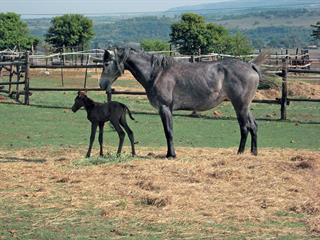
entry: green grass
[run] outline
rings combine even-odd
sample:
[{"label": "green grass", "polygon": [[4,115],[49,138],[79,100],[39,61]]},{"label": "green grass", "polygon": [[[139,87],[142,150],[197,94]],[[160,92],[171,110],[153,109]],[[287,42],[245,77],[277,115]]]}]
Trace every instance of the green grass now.
[{"label": "green grass", "polygon": [[[74,239],[80,240],[81,239],[145,239],[151,240],[158,239],[182,239],[186,238],[197,239],[203,238],[216,239],[268,239],[295,240],[320,239],[316,236],[291,233],[286,234],[280,231],[289,232],[291,228],[294,232],[306,229],[305,224],[297,219],[293,219],[290,221],[272,220],[261,223],[253,222],[238,223],[234,222],[217,223],[209,221],[208,223],[198,226],[198,222],[186,222],[148,223],[148,224],[138,219],[108,218],[104,214],[104,210],[90,206],[89,205],[80,210],[74,211],[63,217],[62,209],[56,208],[44,209],[40,209],[30,206],[23,206],[23,207],[6,202],[1,202],[0,211],[3,215],[0,218],[0,235],[1,239],[31,239],[44,240],[57,239],[61,240]],[[260,231],[256,232],[258,228]]]},{"label": "green grass", "polygon": [[[1,129],[0,148],[12,147],[17,148],[44,146],[49,145],[54,147],[67,146],[80,146],[87,145],[90,129],[90,123],[86,118],[86,114],[83,110],[74,114],[68,109],[72,106],[75,93],[34,93],[30,98],[32,106],[9,104],[0,104],[0,113]],[[320,150],[320,103],[292,103],[288,108],[288,121],[279,121],[279,105],[252,104],[252,110],[257,119],[259,127],[259,147],[299,148]],[[239,130],[234,111],[230,103],[224,103],[214,110],[223,114],[219,119],[213,119],[212,111],[203,112],[200,118],[189,117],[190,112],[176,112],[174,119],[174,138],[176,146],[195,147],[237,147],[239,142]],[[129,126],[134,130],[136,140],[140,142],[136,147],[145,146],[155,147],[166,146],[165,138],[160,118],[157,113],[150,105],[146,99],[139,99],[132,97],[114,96],[114,100],[125,103],[134,113],[137,122],[128,119]],[[105,142],[109,145],[117,146],[118,140],[116,133],[107,124],[105,136]],[[95,100],[104,101],[105,97],[104,93],[89,93]],[[62,106],[66,109],[58,109],[38,106]],[[125,144],[129,144],[127,138]]]}]

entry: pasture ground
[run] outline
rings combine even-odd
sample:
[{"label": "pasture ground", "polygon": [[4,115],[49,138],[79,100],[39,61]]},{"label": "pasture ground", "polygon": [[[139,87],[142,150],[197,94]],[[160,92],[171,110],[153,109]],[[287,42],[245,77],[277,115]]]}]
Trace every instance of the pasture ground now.
[{"label": "pasture ground", "polygon": [[[30,99],[32,106],[13,105],[8,99],[0,99],[0,239],[291,239],[320,239],[320,107],[318,103],[292,103],[288,108],[288,121],[279,121],[279,105],[253,104],[252,110],[259,124],[259,157],[253,157],[247,152],[243,155],[235,155],[239,140],[239,130],[231,103],[225,103],[211,111],[201,113],[199,117],[190,117],[190,112],[178,112],[174,117],[174,127],[178,158],[172,161],[164,158],[166,144],[160,118],[144,97],[113,96],[115,100],[128,104],[138,122],[128,120],[137,140],[137,158],[129,157],[128,139],[123,157],[116,158],[113,154],[118,143],[116,133],[106,126],[105,141],[106,158],[96,158],[98,145],[96,140],[92,159],[84,159],[88,141],[90,126],[84,111],[74,114],[69,110],[76,93],[61,92],[57,93],[33,93]],[[39,76],[32,76],[33,86],[43,87],[58,86],[59,81]],[[116,83],[119,88],[139,89],[135,81],[124,79]],[[103,101],[106,96],[102,93],[88,93],[96,100]],[[64,80],[68,87],[78,86],[69,79],[75,76],[71,74]],[[96,86],[96,75],[92,75],[88,86]]]},{"label": "pasture ground", "polygon": [[132,158],[126,155],[118,159],[114,157],[83,159],[85,151],[70,147],[57,149],[45,147],[24,149],[13,151],[3,149],[0,153],[0,187],[1,191],[0,206],[0,235],[2,239],[183,239],[319,239],[320,229],[320,152],[261,148],[259,157],[254,157],[249,154],[234,155],[236,149],[190,148],[178,148],[178,160],[168,160],[163,157],[164,148],[139,148],[138,157]]}]

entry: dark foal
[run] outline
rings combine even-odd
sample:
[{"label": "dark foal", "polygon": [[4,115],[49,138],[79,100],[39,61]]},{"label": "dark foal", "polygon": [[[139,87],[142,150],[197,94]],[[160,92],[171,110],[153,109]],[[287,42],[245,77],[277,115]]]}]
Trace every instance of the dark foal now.
[{"label": "dark foal", "polygon": [[130,111],[127,106],[119,102],[113,101],[106,103],[101,103],[95,102],[86,96],[85,92],[78,92],[78,96],[75,98],[75,102],[72,107],[72,111],[75,112],[83,106],[87,112],[87,116],[88,120],[92,123],[91,128],[91,132],[89,148],[86,157],[90,157],[92,146],[94,141],[97,128],[99,125],[99,136],[100,152],[100,156],[103,156],[103,130],[105,122],[110,121],[114,128],[117,132],[119,136],[119,144],[117,154],[120,155],[125,137],[125,133],[122,128],[122,126],[127,133],[131,143],[132,153],[133,157],[135,155],[134,138],[133,132],[129,127],[126,121],[126,111],[132,120],[135,120],[132,116]]}]

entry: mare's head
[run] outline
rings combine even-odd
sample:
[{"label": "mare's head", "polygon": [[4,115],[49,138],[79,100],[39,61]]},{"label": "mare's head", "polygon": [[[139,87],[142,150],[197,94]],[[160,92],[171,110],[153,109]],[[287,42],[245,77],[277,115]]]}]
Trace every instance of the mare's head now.
[{"label": "mare's head", "polygon": [[124,70],[124,63],[126,60],[125,53],[125,49],[119,49],[115,48],[114,50],[105,50],[105,52],[103,58],[103,70],[101,74],[99,82],[100,88],[101,88],[105,90],[110,90],[112,84],[117,78],[123,74]]},{"label": "mare's head", "polygon": [[78,111],[81,107],[85,106],[85,102],[87,98],[86,93],[82,91],[78,91],[78,93],[74,101],[74,103],[71,109],[72,109],[73,113],[74,112]]}]

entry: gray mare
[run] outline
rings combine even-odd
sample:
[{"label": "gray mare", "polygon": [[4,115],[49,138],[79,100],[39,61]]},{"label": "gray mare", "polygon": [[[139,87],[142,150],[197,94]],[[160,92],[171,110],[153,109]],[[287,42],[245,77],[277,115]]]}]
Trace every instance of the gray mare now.
[{"label": "gray mare", "polygon": [[103,89],[110,89],[113,82],[123,73],[125,69],[130,71],[138,82],[145,88],[149,102],[159,111],[167,141],[167,157],[176,157],[173,141],[173,125],[172,114],[173,110],[182,110],[203,111],[211,109],[219,104],[226,99],[231,100],[235,110],[240,127],[241,137],[238,153],[244,152],[248,131],[251,135],[251,150],[252,154],[257,155],[257,125],[253,116],[250,111],[250,105],[255,94],[259,81],[261,77],[258,66],[268,57],[268,53],[262,53],[251,62],[249,63],[238,60],[230,59],[214,62],[189,63],[176,61],[172,58],[160,55],[150,54],[131,48],[117,48],[112,51],[105,51],[103,62],[104,66],[100,81],[100,87]]}]

